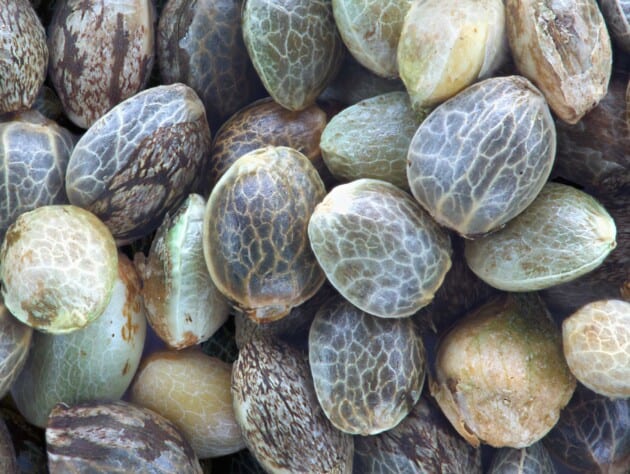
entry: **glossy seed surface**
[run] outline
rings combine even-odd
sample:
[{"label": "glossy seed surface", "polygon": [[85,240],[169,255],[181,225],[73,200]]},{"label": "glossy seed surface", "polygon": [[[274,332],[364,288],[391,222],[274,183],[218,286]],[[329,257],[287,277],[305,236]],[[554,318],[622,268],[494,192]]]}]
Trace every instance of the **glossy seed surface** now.
[{"label": "glossy seed surface", "polygon": [[336,24],[344,43],[350,52],[362,65],[381,77],[392,78],[398,77],[398,66],[396,58],[396,52],[404,18],[412,2],[408,0],[332,0],[334,17]]},{"label": "glossy seed surface", "polygon": [[342,58],[342,42],[338,33],[333,15],[331,0],[247,0],[244,5],[242,16],[242,22],[244,41],[254,66],[266,89],[276,102],[291,110],[300,110],[312,104],[337,72]]},{"label": "glossy seed surface", "polygon": [[231,115],[263,94],[264,89],[252,65],[243,41],[241,21],[242,0],[170,0],[165,6],[160,16],[157,34],[157,51],[160,75],[164,83],[182,82],[193,88],[202,100],[206,109],[208,121],[214,132]]},{"label": "glossy seed surface", "polygon": [[131,389],[130,401],[153,410],[176,424],[201,459],[223,456],[246,448],[240,430],[235,418],[230,388],[232,365],[193,349],[185,351],[169,351],[155,352],[143,361]]},{"label": "glossy seed surface", "polygon": [[412,109],[407,92],[392,92],[366,99],[341,111],[331,119],[322,133],[320,145],[324,161],[327,167],[339,181],[351,181],[355,179],[366,178],[380,179],[391,183],[405,190],[409,189],[407,174],[407,154],[410,143],[420,123],[428,114],[428,110],[417,115]]},{"label": "glossy seed surface", "polygon": [[71,203],[89,210],[101,218],[113,233],[120,246],[147,235],[158,227],[167,211],[179,205],[197,180],[201,165],[210,148],[210,133],[202,102],[192,89],[182,83],[146,89],[116,106],[92,125],[75,146],[69,161],[66,176],[66,192]]},{"label": "glossy seed surface", "polygon": [[172,348],[181,349],[195,345],[205,341],[227,320],[229,312],[228,302],[218,290],[209,275],[203,252],[203,219],[206,203],[202,196],[193,193],[189,195],[173,215],[167,215],[155,234],[147,258],[141,253],[135,254],[134,261],[142,279],[142,294],[147,313],[148,321],[158,336]]},{"label": "glossy seed surface", "polygon": [[307,225],[314,208],[325,195],[323,182],[309,160],[298,151],[285,147],[265,147],[251,152],[237,160],[222,177],[212,191],[205,211],[203,235],[204,254],[212,280],[237,309],[256,321],[271,321],[287,315],[291,309],[313,296],[324,282],[324,276],[308,244]]},{"label": "glossy seed surface", "polygon": [[518,75],[488,79],[469,87],[435,109],[420,125],[409,146],[407,174],[412,194],[438,223],[454,230],[464,237],[474,238],[497,229],[524,210],[535,198],[548,178],[554,161],[556,146],[556,132],[551,114],[543,96],[529,81]]},{"label": "glossy seed surface", "polygon": [[146,330],[146,317],[140,292],[140,280],[130,260],[121,253],[119,257],[119,268],[109,305],[100,316],[86,327],[65,335],[51,335],[36,331],[26,365],[11,389],[12,396],[20,411],[30,423],[45,428],[49,414],[55,405],[60,402],[71,404],[93,400],[117,400],[125,393],[138,367],[144,346]]},{"label": "glossy seed surface", "polygon": [[470,268],[482,279],[495,288],[507,291],[535,291],[573,280],[597,267],[616,246],[616,227],[613,219],[599,202],[587,194],[568,185],[550,182],[543,189],[538,197],[527,209],[499,231],[482,238],[466,242],[465,258]]},{"label": "glossy seed surface", "polygon": [[488,474],[555,474],[556,470],[550,455],[548,451],[541,442],[537,442],[528,447],[519,449],[509,448],[502,448],[495,452]]},{"label": "glossy seed surface", "polygon": [[0,252],[0,277],[5,305],[19,320],[39,330],[54,333],[67,333],[83,327],[101,315],[110,300],[118,269],[117,249],[113,237],[105,225],[93,214],[76,206],[62,205],[53,205],[41,207],[20,215],[7,231]]},{"label": "glossy seed surface", "polygon": [[70,406],[62,404],[57,405],[51,415],[46,431],[48,466],[51,474],[64,474],[70,472],[108,472],[112,473],[137,472],[149,472],[157,474],[168,474],[176,472],[182,474],[201,474],[202,470],[192,449],[172,423],[153,411],[125,402],[105,403],[94,402]]},{"label": "glossy seed surface", "polygon": [[425,376],[425,359],[424,346],[410,318],[394,319],[377,318],[360,310],[340,297],[326,301],[317,313],[309,333],[309,362],[318,399],[326,415],[337,428],[347,433],[365,436],[382,432],[394,427],[410,412],[421,394]]},{"label": "glossy seed surface", "polygon": [[239,158],[249,152],[267,146],[283,146],[292,148],[303,154],[320,170],[326,166],[321,162],[320,143],[321,135],[327,122],[326,114],[316,103],[300,111],[289,111],[270,98],[265,98],[250,104],[237,112],[225,122],[215,137],[212,145],[210,167],[210,185],[213,186],[228,168]]},{"label": "glossy seed surface", "polygon": [[361,179],[334,188],[316,208],[308,226],[310,244],[318,261],[332,285],[349,301],[364,311],[381,317],[392,318],[408,316],[430,303],[451,265],[451,249],[449,237],[409,195],[392,184],[379,180]]},{"label": "glossy seed surface", "polygon": [[44,205],[68,203],[64,187],[66,168],[75,142],[69,131],[35,111],[22,113],[6,115],[0,123],[0,161],[4,170],[0,173],[0,192],[4,197],[0,206],[0,240],[4,237],[6,230],[19,214]]},{"label": "glossy seed surface", "polygon": [[580,382],[595,392],[611,398],[630,398],[630,302],[619,300],[602,300],[587,304],[562,322],[563,347],[566,359],[572,372]]}]

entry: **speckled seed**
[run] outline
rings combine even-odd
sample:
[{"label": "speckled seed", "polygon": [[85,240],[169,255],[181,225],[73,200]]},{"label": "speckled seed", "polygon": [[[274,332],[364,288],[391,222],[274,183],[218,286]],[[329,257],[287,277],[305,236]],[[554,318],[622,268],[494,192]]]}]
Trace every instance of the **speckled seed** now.
[{"label": "speckled seed", "polygon": [[505,4],[506,12],[506,28],[513,59],[518,70],[540,88],[551,108],[559,118],[569,123],[575,123],[587,112],[596,106],[606,92],[612,68],[612,55],[610,39],[596,0],[541,1],[537,0],[507,0]]},{"label": "speckled seed", "polygon": [[51,474],[65,474],[69,472],[107,472],[111,473],[148,472],[158,474],[201,474],[202,470],[192,449],[172,423],[153,411],[120,401],[107,403],[94,402],[72,406],[60,404],[52,411],[46,431],[48,466]]},{"label": "speckled seed", "polygon": [[48,68],[50,79],[63,104],[66,115],[79,127],[88,128],[114,106],[143,89],[148,81],[154,58],[154,8],[151,0],[67,0],[56,4],[54,15],[48,30],[48,47],[51,53]]},{"label": "speckled seed", "polygon": [[397,57],[400,76],[410,95],[412,106],[417,110],[443,102],[477,80],[491,76],[504,61],[507,56],[507,39],[505,33],[505,10],[502,0],[426,0],[413,2],[404,20],[397,51]]},{"label": "speckled seed", "polygon": [[11,313],[21,321],[39,330],[54,333],[66,333],[83,327],[102,314],[109,302],[117,273],[118,257],[114,239],[105,225],[91,213],[75,206],[53,205],[38,208],[20,215],[9,228],[0,249],[0,281],[5,304]]},{"label": "speckled seed", "polygon": [[6,112],[17,111],[30,108],[34,101],[36,96],[46,77],[46,69],[48,61],[48,48],[46,44],[46,33],[38,17],[29,0],[1,0],[0,5],[0,114]]},{"label": "speckled seed", "polygon": [[343,55],[343,44],[338,33],[333,15],[331,0],[247,0],[244,5],[242,19],[244,41],[253,64],[266,89],[276,102],[291,110],[301,110],[312,104],[337,72]]},{"label": "speckled seed", "polygon": [[562,329],[564,353],[570,369],[579,381],[593,391],[611,398],[630,398],[630,302],[619,300],[602,300],[586,305],[562,322]]},{"label": "speckled seed", "polygon": [[409,146],[407,174],[412,194],[437,222],[456,231],[464,237],[474,238],[497,229],[524,210],[537,196],[550,174],[556,151],[556,134],[553,120],[543,96],[527,79],[519,76],[490,78],[471,86],[437,108],[421,123]]},{"label": "speckled seed", "polygon": [[203,235],[204,254],[210,275],[217,287],[232,303],[234,307],[256,321],[271,321],[285,316],[291,309],[313,296],[323,283],[325,278],[308,244],[307,225],[314,208],[325,195],[324,186],[317,172],[309,160],[296,150],[285,147],[267,147],[250,152],[236,161],[222,177],[212,191],[205,211]]},{"label": "speckled seed", "polygon": [[236,419],[241,428],[247,447],[268,472],[292,474],[298,472],[340,474],[352,473],[353,440],[351,436],[336,429],[325,416],[318,403],[306,357],[300,352],[280,342],[263,338],[256,338],[249,341],[241,350],[232,370],[232,394]]},{"label": "speckled seed", "polygon": [[32,338],[33,329],[17,320],[7,309],[0,298],[0,397],[4,397],[20,373],[26,362],[28,356]]},{"label": "speckled seed", "polygon": [[535,291],[573,280],[597,267],[616,246],[616,229],[615,222],[602,205],[589,195],[568,185],[550,182],[543,189],[538,197],[528,208],[499,231],[479,239],[466,242],[465,258],[469,266],[480,278],[493,287],[507,291]]},{"label": "speckled seed", "polygon": [[172,348],[180,349],[198,344],[208,339],[227,319],[229,312],[228,302],[212,282],[204,259],[202,234],[204,213],[206,204],[205,200],[199,194],[190,194],[172,216],[167,215],[155,234],[147,258],[141,253],[135,254],[134,261],[142,279],[142,293],[147,313],[148,321],[158,336]]},{"label": "speckled seed", "polygon": [[36,426],[45,427],[48,415],[57,402],[64,402],[70,404],[92,400],[116,400],[121,398],[131,382],[139,364],[144,345],[146,329],[146,318],[140,292],[140,281],[130,260],[120,253],[118,274],[112,293],[111,301],[102,315],[88,326],[67,335],[52,335],[35,332],[31,349],[25,366],[10,391],[17,406],[28,421]]},{"label": "speckled seed", "polygon": [[406,92],[391,92],[366,99],[341,111],[331,119],[322,133],[320,145],[324,162],[335,178],[342,181],[351,181],[355,179],[366,178],[380,179],[391,183],[405,190],[409,189],[406,169],[407,163],[407,154],[410,143],[419,125],[429,112],[417,114],[413,111]]},{"label": "speckled seed", "polygon": [[483,305],[464,317],[442,338],[438,348],[435,365],[436,377],[431,383],[431,393],[448,419],[462,436],[474,446],[485,443],[495,447],[526,447],[541,439],[557,422],[561,410],[568,403],[575,389],[576,382],[567,365],[562,352],[561,335],[539,297],[534,294],[521,295],[506,294]]},{"label": "speckled seed", "polygon": [[46,205],[67,203],[64,185],[66,168],[75,141],[69,131],[35,111],[5,115],[0,122],[0,162],[4,170],[1,175],[0,192],[4,198],[0,207],[0,240],[4,237],[6,230],[19,214]]},{"label": "speckled seed", "polygon": [[550,454],[541,442],[537,442],[528,447],[520,449],[508,448],[501,448],[495,452],[488,474],[556,474],[556,470],[553,464]]},{"label": "speckled seed", "polygon": [[409,316],[430,303],[451,265],[451,247],[449,237],[408,194],[391,184],[383,181],[368,179],[361,179],[334,188],[316,208],[309,222],[308,229],[310,244],[319,263],[331,284],[347,299],[357,307],[373,315],[388,318],[395,318]]},{"label": "speckled seed", "polygon": [[412,3],[412,0],[332,0],[333,11],[336,24],[343,41],[352,55],[365,67],[379,76],[390,78],[398,78],[398,66],[396,58],[396,52],[404,18]]},{"label": "speckled seed", "polygon": [[320,172],[325,168],[320,151],[320,139],[327,122],[326,114],[316,103],[300,111],[289,111],[270,98],[265,98],[248,105],[236,113],[225,122],[215,136],[211,151],[210,172],[210,189],[230,166],[239,158],[249,152],[267,146],[283,146],[293,148],[306,156]]},{"label": "speckled seed", "polygon": [[599,0],[598,4],[605,19],[607,28],[615,44],[626,52],[630,53],[630,0]]},{"label": "speckled seed", "polygon": [[613,400],[595,393],[578,384],[574,396],[562,412],[558,422],[542,441],[553,456],[565,465],[579,472],[592,472],[627,473],[630,466],[630,398]]},{"label": "speckled seed", "polygon": [[412,410],[395,428],[373,436],[355,436],[354,472],[379,474],[406,473],[431,474],[438,473],[455,473],[482,474],[481,457],[481,450],[474,448],[464,441],[452,428],[448,421],[437,408],[424,397],[421,397]]},{"label": "speckled seed", "polygon": [[197,350],[175,352],[155,352],[144,360],[132,385],[130,401],[141,406],[154,410],[177,425],[199,458],[219,457],[245,449],[245,444],[235,418],[230,390],[232,365],[224,362],[214,357],[210,357]]},{"label": "speckled seed", "polygon": [[411,410],[420,397],[425,377],[425,354],[422,340],[416,332],[411,319],[384,319],[367,314],[340,297],[326,301],[317,313],[309,333],[309,363],[318,400],[325,414],[335,427],[349,434],[367,435],[380,433],[396,426]]},{"label": "speckled seed", "polygon": [[210,147],[210,134],[203,105],[194,91],[183,83],[151,88],[139,93],[116,106],[92,125],[75,146],[69,161],[66,176],[66,192],[71,203],[89,210],[101,218],[110,229],[120,246],[147,235],[158,227],[166,213],[178,206],[192,189]]},{"label": "speckled seed", "polygon": [[628,74],[614,75],[608,85],[608,91],[596,107],[585,115],[574,126],[556,119],[557,139],[557,154],[553,172],[591,192],[604,196],[616,194],[630,193],[630,130],[630,122],[626,121],[626,104],[625,99]]},{"label": "speckled seed", "polygon": [[242,107],[263,95],[264,89],[252,65],[243,40],[241,25],[242,0],[170,0],[165,6],[160,16],[157,39],[157,54],[161,78],[165,83],[182,82],[193,88],[202,100],[206,109],[208,121],[214,132],[231,115]]}]

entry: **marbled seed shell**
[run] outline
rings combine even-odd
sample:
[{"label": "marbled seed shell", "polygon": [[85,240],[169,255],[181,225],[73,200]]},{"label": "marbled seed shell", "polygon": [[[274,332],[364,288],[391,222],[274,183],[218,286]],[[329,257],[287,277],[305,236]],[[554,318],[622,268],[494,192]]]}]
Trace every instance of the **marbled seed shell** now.
[{"label": "marbled seed shell", "polygon": [[276,102],[290,110],[301,110],[311,105],[338,71],[343,55],[343,44],[337,30],[333,15],[331,0],[246,0],[242,14],[242,22],[244,41],[253,64],[266,89]]},{"label": "marbled seed shell", "polygon": [[202,470],[198,460],[190,446],[172,423],[151,410],[125,402],[120,401],[108,403],[92,402],[70,406],[61,403],[55,407],[51,414],[46,431],[48,466],[51,474],[66,474],[70,472],[148,473],[163,474],[201,474]]},{"label": "marbled seed shell", "polygon": [[409,316],[430,303],[451,265],[451,246],[448,234],[436,224],[411,196],[390,183],[371,179],[360,179],[334,188],[316,208],[309,222],[308,229],[310,244],[321,267],[332,285],[350,302],[367,313],[386,318],[396,318]]},{"label": "marbled seed shell", "polygon": [[210,275],[217,287],[232,303],[234,307],[256,321],[271,321],[285,316],[291,309],[313,296],[323,283],[325,278],[308,244],[307,225],[314,208],[324,198],[325,190],[322,180],[309,160],[296,150],[286,147],[266,147],[248,153],[236,161],[222,177],[212,191],[205,210],[203,236],[204,254]]},{"label": "marbled seed shell", "polygon": [[52,335],[36,331],[26,364],[11,389],[12,396],[19,410],[30,423],[45,428],[49,413],[58,402],[71,404],[93,400],[116,400],[121,398],[129,386],[139,364],[144,346],[146,330],[146,317],[140,292],[140,280],[130,260],[122,252],[119,256],[119,267],[110,302],[103,314],[86,327],[65,335]]},{"label": "marbled seed shell", "polygon": [[341,181],[351,181],[355,179],[366,178],[380,179],[391,183],[405,190],[409,189],[406,167],[407,163],[407,153],[412,139],[419,125],[429,112],[429,109],[417,114],[412,110],[407,92],[391,92],[366,99],[339,112],[327,124],[321,136],[320,146],[324,162],[335,178]]},{"label": "marbled seed shell", "polygon": [[0,4],[0,114],[7,112],[23,110],[31,107],[45,79],[49,53],[46,41],[46,33],[42,24],[29,0],[3,0]]},{"label": "marbled seed shell", "polygon": [[0,297],[0,397],[4,397],[19,375],[25,364],[28,356],[31,344],[33,329],[17,320],[7,309]]},{"label": "marbled seed shell", "polygon": [[3,170],[0,174],[0,193],[4,197],[0,206],[0,240],[4,237],[6,230],[19,214],[44,205],[61,204],[67,203],[65,188],[65,176],[67,165],[75,142],[69,131],[35,111],[22,112],[24,113],[6,115],[0,121],[0,163]]},{"label": "marbled seed shell", "polygon": [[56,4],[54,15],[48,30],[48,45],[50,52],[48,70],[51,81],[64,106],[65,113],[75,125],[86,129],[113,107],[144,88],[149,78],[154,58],[154,30],[155,14],[152,2],[148,0],[67,0]]},{"label": "marbled seed shell", "polygon": [[204,213],[206,202],[202,196],[193,193],[189,195],[173,215],[167,215],[155,234],[147,258],[141,253],[135,254],[134,261],[142,280],[142,293],[149,323],[158,336],[172,348],[181,349],[195,345],[205,341],[227,320],[229,312],[228,302],[212,282],[204,259],[202,234]]},{"label": "marbled seed shell", "polygon": [[178,206],[193,188],[210,147],[210,134],[203,105],[196,93],[189,87],[179,83],[166,86],[158,86],[142,91],[119,104],[94,123],[79,140],[70,156],[66,177],[66,193],[71,203],[89,210],[101,218],[110,229],[120,246],[147,235],[158,227],[166,213]]},{"label": "marbled seed shell", "polygon": [[630,302],[619,300],[600,300],[586,305],[564,320],[562,324],[563,347],[569,368],[579,381],[592,391],[611,398],[630,398]]},{"label": "marbled seed shell", "polygon": [[291,474],[298,472],[338,474],[350,474],[352,470],[353,440],[351,436],[336,429],[325,416],[317,400],[307,359],[301,352],[275,340],[263,338],[253,338],[240,350],[238,359],[234,364],[232,374],[232,392],[235,415],[248,448],[268,472]]},{"label": "marbled seed shell", "polygon": [[333,13],[338,30],[345,45],[358,62],[377,75],[388,78],[398,78],[398,68],[396,53],[404,18],[412,3],[412,0],[332,0]]},{"label": "marbled seed shell", "polygon": [[568,185],[551,182],[546,185],[533,203],[522,213],[497,232],[476,240],[466,242],[465,257],[469,266],[477,276],[493,287],[506,291],[536,291],[573,280],[599,266],[616,246],[616,223],[601,204],[589,195]]},{"label": "marbled seed shell", "polygon": [[200,459],[227,455],[245,448],[245,444],[235,418],[230,388],[232,365],[213,357],[208,356],[197,350],[155,352],[145,359],[138,371],[131,389],[130,402],[153,410],[176,424],[193,449]]},{"label": "marbled seed shell", "polygon": [[263,95],[264,89],[254,69],[243,41],[241,22],[241,15],[243,0],[170,0],[166,4],[160,16],[157,34],[157,54],[161,79],[165,83],[182,82],[193,88],[205,105],[210,128],[214,131],[230,116],[242,107]]},{"label": "marbled seed shell", "polygon": [[424,346],[410,318],[394,319],[379,318],[363,312],[341,297],[337,297],[326,302],[317,313],[309,331],[309,363],[318,400],[325,414],[335,427],[346,433],[365,436],[379,433],[393,428],[409,413],[420,397],[425,379],[425,355]]},{"label": "marbled seed shell", "polygon": [[612,69],[612,52],[609,34],[596,0],[571,0],[565,1],[543,0],[506,0],[506,29],[513,60],[519,73],[528,78],[542,91],[550,107],[558,117],[569,123],[576,123],[585,113],[594,108],[606,92]]},{"label": "marbled seed shell", "polygon": [[412,194],[438,223],[454,230],[464,237],[473,238],[496,230],[523,211],[535,198],[549,177],[554,160],[556,148],[556,133],[553,119],[543,96],[527,79],[518,76],[492,78],[472,85],[435,109],[420,125],[409,147],[407,173]]},{"label": "marbled seed shell", "polygon": [[11,435],[3,418],[0,418],[0,472],[7,474],[17,474],[19,473],[16,455]]},{"label": "marbled seed shell", "polygon": [[108,305],[118,270],[118,258],[116,245],[111,233],[103,223],[93,214],[79,207],[67,205],[51,205],[40,207],[20,215],[7,231],[0,252],[0,279],[5,304],[12,314],[21,321],[39,330],[52,333],[67,333],[81,328],[100,316]]},{"label": "marbled seed shell", "polygon": [[239,158],[249,152],[267,146],[283,146],[295,149],[309,158],[320,173],[325,169],[320,152],[320,139],[327,122],[326,114],[316,103],[300,111],[289,111],[270,98],[265,98],[250,104],[238,111],[225,122],[216,134],[212,145],[210,166],[210,190],[226,170]]},{"label": "marbled seed shell", "polygon": [[502,448],[496,451],[493,457],[488,474],[557,474],[550,455],[543,443],[539,441],[527,447],[519,449],[511,448]]}]

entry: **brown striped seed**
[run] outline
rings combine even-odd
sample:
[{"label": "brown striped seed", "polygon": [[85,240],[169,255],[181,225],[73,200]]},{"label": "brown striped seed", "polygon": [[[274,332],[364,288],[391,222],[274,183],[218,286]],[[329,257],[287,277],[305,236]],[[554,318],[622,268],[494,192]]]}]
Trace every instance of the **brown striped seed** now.
[{"label": "brown striped seed", "polygon": [[100,117],[117,104],[143,89],[147,83],[154,59],[154,12],[151,0],[70,0],[58,3],[49,31],[48,47],[50,51],[49,76],[63,104],[67,115],[78,127],[87,128]]}]

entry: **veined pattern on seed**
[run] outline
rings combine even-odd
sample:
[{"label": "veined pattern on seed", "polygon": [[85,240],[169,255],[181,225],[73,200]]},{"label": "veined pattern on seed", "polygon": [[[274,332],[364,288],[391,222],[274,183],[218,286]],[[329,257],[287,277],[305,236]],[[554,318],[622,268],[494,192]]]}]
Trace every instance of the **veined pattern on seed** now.
[{"label": "veined pattern on seed", "polygon": [[195,183],[202,160],[210,149],[210,135],[203,105],[192,89],[182,83],[151,88],[135,95],[117,106],[96,122],[80,139],[71,155],[66,176],[66,192],[71,203],[88,209],[100,217],[110,229],[119,243],[125,243],[148,234],[159,225],[165,213],[180,202]]},{"label": "veined pattern on seed", "polygon": [[71,133],[34,110],[6,116],[7,122],[0,121],[0,161],[3,165],[0,169],[0,194],[3,198],[0,202],[0,241],[9,225],[22,213],[43,205],[67,203],[64,187],[66,167],[74,144]]},{"label": "veined pattern on seed", "polygon": [[346,433],[366,436],[376,434],[393,428],[408,414],[420,397],[425,377],[425,354],[422,340],[415,331],[415,326],[410,318],[386,319],[373,316],[361,311],[341,296],[327,301],[317,313],[309,331],[309,361],[315,389],[319,402],[327,417],[337,428]]},{"label": "veined pattern on seed", "polygon": [[278,103],[291,110],[299,110],[311,104],[334,76],[340,65],[342,57],[342,43],[335,24],[330,0],[246,0],[243,11],[243,36],[251,59],[263,83],[270,94]]},{"label": "veined pattern on seed", "polygon": [[457,231],[460,235],[473,238],[495,230],[523,211],[537,196],[550,174],[556,150],[556,132],[553,119],[542,94],[525,78],[518,76],[493,78],[474,84],[436,108],[420,125],[409,146],[407,173],[412,194],[439,223]]},{"label": "veined pattern on seed", "polygon": [[412,2],[411,0],[332,0],[333,11],[336,23],[343,41],[356,60],[369,70],[382,77],[394,78],[398,76],[398,68],[396,52],[404,18]]},{"label": "veined pattern on seed", "polygon": [[49,29],[48,45],[50,50],[49,72],[51,80],[64,106],[66,114],[78,127],[87,128],[100,117],[117,104],[141,90],[147,84],[154,57],[154,13],[152,3],[147,0],[69,0],[58,5]]},{"label": "veined pattern on seed", "polygon": [[318,261],[329,280],[342,295],[355,305],[368,313],[382,317],[401,317],[408,316],[430,303],[451,265],[451,246],[448,234],[435,223],[410,195],[391,184],[380,180],[360,179],[334,188],[315,209],[308,226],[309,240]]}]

